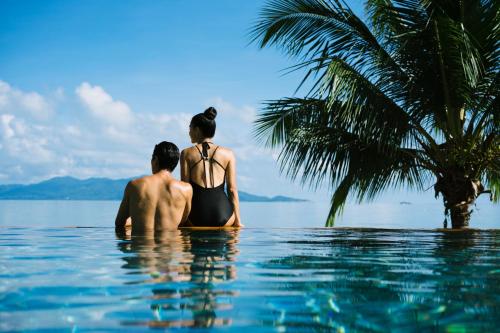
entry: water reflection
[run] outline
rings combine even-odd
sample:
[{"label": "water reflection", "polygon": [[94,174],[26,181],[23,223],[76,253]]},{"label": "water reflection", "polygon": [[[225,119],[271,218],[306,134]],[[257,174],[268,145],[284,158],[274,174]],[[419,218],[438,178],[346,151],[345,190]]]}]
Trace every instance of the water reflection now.
[{"label": "water reflection", "polygon": [[[426,331],[493,331],[499,327],[498,304],[499,287],[497,233],[475,231],[459,232],[365,231],[348,230],[306,234],[300,239],[283,241],[283,247],[293,245],[293,253],[279,258],[275,258],[262,263],[259,275],[270,279],[262,289],[271,288],[304,293],[284,302],[277,299],[273,301],[276,314],[272,320],[263,323],[285,328],[315,326],[318,330],[389,331],[413,332]],[[291,281],[290,272],[300,272],[295,281]],[[278,284],[276,278],[284,281]]]},{"label": "water reflection", "polygon": [[151,315],[150,319],[121,322],[125,325],[137,325],[153,327],[210,327],[228,325],[233,321],[227,314],[232,308],[232,298],[238,296],[237,292],[224,288],[224,282],[236,279],[236,267],[235,262],[238,251],[237,247],[239,230],[175,230],[143,236],[117,235],[122,241],[118,243],[118,248],[126,255],[121,259],[126,263],[122,266],[130,275],[138,277],[127,283],[133,285],[142,285],[148,288],[150,294],[135,298],[139,300],[147,299],[150,303]]},{"label": "water reflection", "polygon": [[148,331],[155,327],[166,331],[186,327],[193,331],[304,332],[498,332],[500,307],[499,231],[442,232],[397,230],[255,229],[248,228],[239,235],[237,231],[175,231],[148,237],[110,237],[110,229],[24,229],[8,228],[0,238],[0,331],[33,332],[91,331],[95,332]]}]

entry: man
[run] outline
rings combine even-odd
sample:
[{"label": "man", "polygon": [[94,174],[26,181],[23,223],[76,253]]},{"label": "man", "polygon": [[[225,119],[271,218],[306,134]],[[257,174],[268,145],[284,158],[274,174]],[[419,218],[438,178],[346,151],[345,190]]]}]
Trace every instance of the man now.
[{"label": "man", "polygon": [[163,141],[155,146],[151,161],[152,175],[143,177],[130,181],[127,185],[124,194],[115,222],[116,231],[125,231],[125,226],[130,216],[132,227],[132,233],[137,234],[149,232],[156,230],[175,229],[188,218],[191,206],[192,194],[192,189],[189,183],[176,180],[171,173],[178,164],[180,154],[178,148],[175,144]]}]

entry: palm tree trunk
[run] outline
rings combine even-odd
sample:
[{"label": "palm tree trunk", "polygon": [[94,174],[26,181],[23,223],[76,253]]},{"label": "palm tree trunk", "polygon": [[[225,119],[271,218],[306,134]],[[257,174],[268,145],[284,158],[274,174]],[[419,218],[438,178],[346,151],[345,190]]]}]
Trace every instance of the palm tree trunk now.
[{"label": "palm tree trunk", "polygon": [[461,204],[457,205],[456,205],[450,209],[450,214],[452,226],[453,229],[459,229],[468,227],[471,216],[472,211],[469,210],[469,204]]},{"label": "palm tree trunk", "polygon": [[481,194],[484,188],[479,180],[472,180],[468,177],[459,173],[451,173],[447,175],[439,178],[435,186],[436,195],[440,193],[443,195],[443,200],[445,207],[445,214],[450,214],[452,224],[452,228],[464,228],[468,227],[472,212],[469,208],[475,201],[479,194]]}]

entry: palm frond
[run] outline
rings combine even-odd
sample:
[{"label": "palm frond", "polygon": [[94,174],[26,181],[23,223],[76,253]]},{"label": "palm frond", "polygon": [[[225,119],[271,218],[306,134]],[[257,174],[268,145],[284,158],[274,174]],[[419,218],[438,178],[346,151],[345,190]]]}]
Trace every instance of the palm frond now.
[{"label": "palm frond", "polygon": [[363,138],[338,128],[322,127],[319,123],[314,125],[304,126],[299,130],[291,130],[290,137],[284,146],[279,157],[280,166],[290,178],[294,179],[299,175],[303,184],[309,183],[314,187],[320,186],[327,179],[330,186],[335,189],[332,201],[332,208],[328,221],[332,222],[350,194],[354,195],[358,201],[371,200],[387,188],[402,186],[421,189],[428,180],[430,175],[421,168],[418,155],[420,151],[412,149],[407,149],[372,140],[367,141]]},{"label": "palm frond", "polygon": [[[272,0],[262,11],[260,20],[251,33],[255,42],[259,42],[260,48],[273,45],[282,48],[289,54],[301,57],[305,62],[299,66],[312,65],[319,68],[325,59],[333,57],[340,58],[356,69],[362,69],[372,82],[382,80],[393,85],[394,94],[399,91],[408,79],[407,75],[391,57],[364,23],[348,8],[337,1],[315,0]],[[391,80],[385,79],[390,76]]]},{"label": "palm frond", "polygon": [[255,135],[268,146],[281,149],[278,160],[281,170],[292,179],[300,178],[303,184],[309,184],[314,188],[326,183],[333,189],[332,204],[327,223],[331,226],[350,196],[360,201],[370,200],[385,189],[400,186],[422,189],[433,177],[437,179],[460,177],[464,179],[480,179],[491,187],[494,197],[498,199],[500,179],[500,107],[498,97],[500,93],[500,2],[492,0],[453,1],[449,0],[365,0],[369,24],[365,24],[345,3],[338,0],[270,0],[261,13],[261,18],[252,32],[254,42],[259,42],[260,47],[277,46],[301,61],[290,69],[306,69],[306,73],[299,87],[309,82],[309,93],[303,98],[285,98],[267,102],[255,123]]},{"label": "palm frond", "polygon": [[342,113],[337,111],[344,107],[342,103],[328,103],[322,100],[306,99],[287,99],[268,103],[266,112],[262,113],[256,121],[256,136],[267,139],[270,146],[281,146],[281,152],[278,159],[282,172],[292,179],[301,178],[302,185],[308,183],[315,189],[327,180],[329,186],[336,189],[334,194],[331,215],[328,219],[330,224],[343,205],[349,193],[353,193],[359,200],[370,199],[388,187],[403,185],[411,187],[421,188],[428,178],[423,176],[422,164],[427,162],[420,157],[423,152],[413,148],[401,148],[398,137],[389,140],[382,134],[384,126],[377,125],[373,128],[354,128],[340,118]]}]

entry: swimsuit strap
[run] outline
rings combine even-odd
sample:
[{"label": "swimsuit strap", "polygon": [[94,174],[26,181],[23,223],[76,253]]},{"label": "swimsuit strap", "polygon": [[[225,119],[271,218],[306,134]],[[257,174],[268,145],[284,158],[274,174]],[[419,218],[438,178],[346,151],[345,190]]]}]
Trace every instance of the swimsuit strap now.
[{"label": "swimsuit strap", "polygon": [[200,162],[204,160],[202,159],[199,160],[192,165],[191,164],[190,171],[191,173],[191,171],[194,167],[195,166]]},{"label": "swimsuit strap", "polygon": [[210,148],[209,142],[202,142],[202,158],[207,159],[208,159],[208,151]]},{"label": "swimsuit strap", "polygon": [[214,157],[216,153],[216,152],[220,146],[217,146],[214,151],[214,153],[213,153],[211,158],[210,159],[211,162],[215,162],[216,163],[225,171],[226,169],[221,163],[217,161]]},{"label": "swimsuit strap", "polygon": [[212,161],[218,164],[224,171],[225,172],[226,172],[226,168],[219,162],[215,159],[212,159]]},{"label": "swimsuit strap", "polygon": [[212,160],[213,158],[215,155],[215,154],[220,146],[217,146],[215,149],[213,154],[212,155]]},{"label": "swimsuit strap", "polygon": [[[195,145],[195,147],[198,151],[200,153],[201,159],[194,163],[190,168],[190,175],[191,177],[191,172],[194,167],[202,161],[206,160],[205,156],[204,156],[202,151],[199,149],[197,145]],[[206,168],[205,163],[203,163],[204,171],[204,172],[205,177],[203,177],[203,181],[206,189],[208,187],[206,181]]]},{"label": "swimsuit strap", "polygon": [[[200,160],[199,160],[190,167],[190,173],[194,166],[195,166],[200,162],[205,160],[209,161],[210,173],[211,186],[214,188],[215,180],[214,182],[213,162],[217,163],[224,171],[224,176],[226,172],[226,168],[223,167],[221,163],[217,161],[214,157],[217,151],[220,146],[217,146],[214,151],[214,152],[210,158],[208,158],[208,149],[210,149],[209,143],[210,144],[214,144],[211,142],[203,142],[202,145],[203,151],[199,149],[197,145],[195,145],[196,148],[200,154],[201,158]],[[203,163],[204,169],[204,174],[203,181],[206,189],[208,186],[206,179],[207,171],[205,162]],[[224,181],[225,183],[225,178]]]},{"label": "swimsuit strap", "polygon": [[209,161],[210,165],[210,172],[212,188],[213,188],[215,183],[214,180],[213,162],[214,161],[213,157],[214,157],[216,152],[219,147],[218,145],[215,149],[213,154]]},{"label": "swimsuit strap", "polygon": [[[197,149],[201,156],[201,160],[197,162],[199,162],[203,160],[204,174],[203,181],[206,189],[208,186],[206,178],[207,172],[205,160],[206,160],[210,161],[208,157],[208,151],[210,148],[210,143],[212,142],[202,142],[202,150],[201,152],[197,145],[194,145]],[[213,188],[214,187],[213,170],[211,162],[210,165],[210,172],[212,187]]]},{"label": "swimsuit strap", "polygon": [[197,145],[195,145],[195,147],[198,151],[200,154],[203,160],[203,154],[201,150],[199,149]]},{"label": "swimsuit strap", "polygon": [[[208,149],[210,149],[210,145],[208,144],[214,144],[211,142],[205,141],[207,142],[202,142],[202,146],[203,152],[196,144],[195,147],[198,151],[202,159],[208,159]],[[216,151],[219,146],[216,146],[218,147],[215,149]]]},{"label": "swimsuit strap", "polygon": [[190,171],[195,167],[193,166],[195,166],[200,162],[203,160],[204,160],[202,153],[199,148],[195,145],[196,148],[200,154],[202,158],[196,162],[192,165],[191,164]]}]

